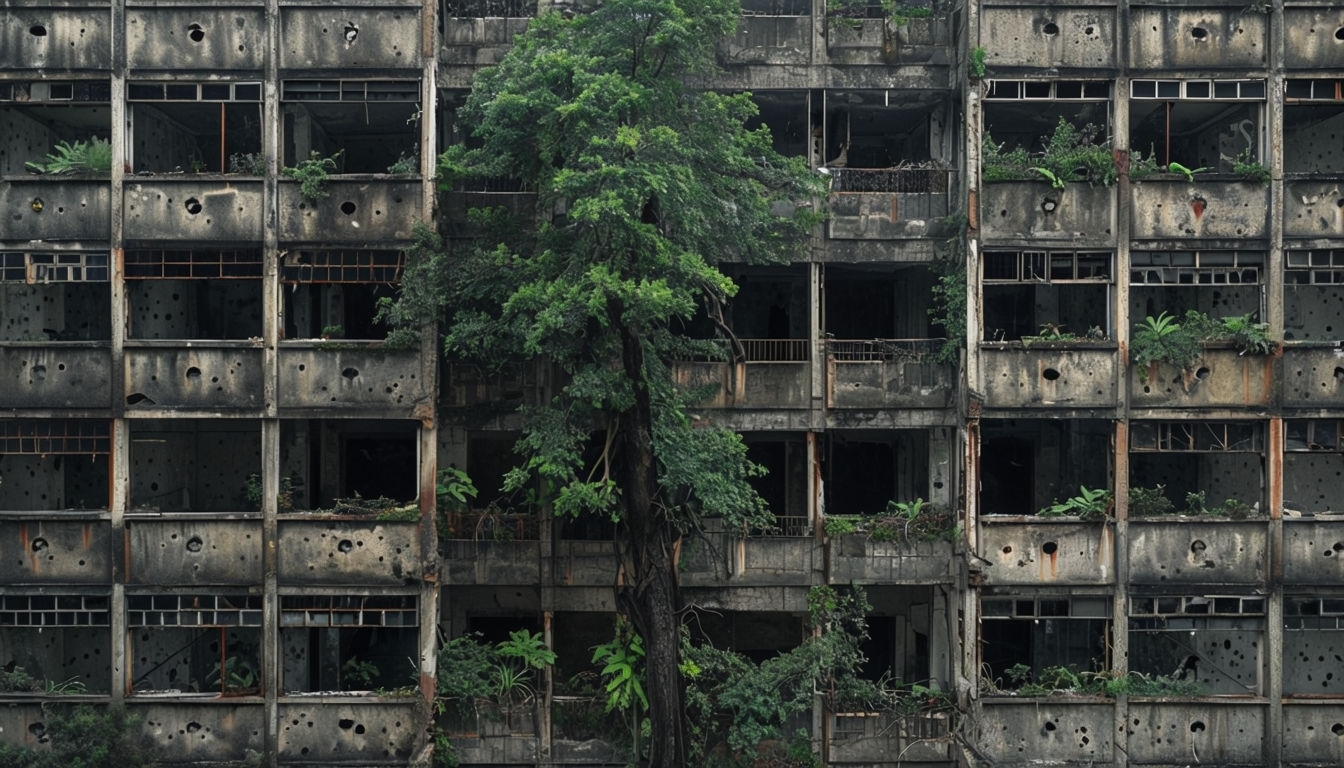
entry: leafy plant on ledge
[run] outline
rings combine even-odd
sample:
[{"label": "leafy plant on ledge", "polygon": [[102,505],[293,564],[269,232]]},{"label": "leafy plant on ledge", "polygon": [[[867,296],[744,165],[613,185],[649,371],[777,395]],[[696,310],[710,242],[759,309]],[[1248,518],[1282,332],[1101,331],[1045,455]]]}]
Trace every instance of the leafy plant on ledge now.
[{"label": "leafy plant on ledge", "polygon": [[1131,343],[1132,364],[1136,366],[1141,383],[1147,383],[1151,371],[1157,362],[1165,362],[1179,368],[1183,375],[1189,378],[1202,353],[1201,342],[1230,342],[1240,355],[1269,355],[1277,349],[1278,342],[1270,337],[1268,324],[1254,321],[1253,314],[1228,317],[1216,320],[1197,310],[1188,310],[1182,323],[1164,311],[1156,318],[1149,316],[1136,325]]},{"label": "leafy plant on ledge", "polygon": [[958,528],[951,512],[944,510],[920,498],[913,501],[903,502],[889,501],[883,514],[875,516],[847,515],[827,515],[824,527],[826,534],[833,537],[856,533],[866,535],[870,540],[878,542],[901,542],[951,540],[955,538]]},{"label": "leafy plant on ledge", "polygon": [[314,202],[329,197],[330,193],[326,190],[326,184],[330,174],[338,169],[338,160],[344,153],[343,149],[330,156],[323,157],[318,151],[312,151],[307,159],[301,160],[296,166],[282,168],[282,174],[300,182],[300,192],[305,199]]},{"label": "leafy plant on ledge", "polygon": [[1129,492],[1130,499],[1129,506],[1131,517],[1150,517],[1168,515],[1197,516],[1243,520],[1258,514],[1258,505],[1249,505],[1237,499],[1227,498],[1220,504],[1210,506],[1207,501],[1206,490],[1187,492],[1185,498],[1185,508],[1178,513],[1173,502],[1165,496],[1165,486],[1158,485],[1153,488],[1131,488]]},{"label": "leafy plant on ledge", "polygon": [[1036,343],[1052,343],[1082,341],[1103,341],[1107,338],[1105,331],[1098,326],[1092,326],[1083,337],[1066,330],[1064,326],[1051,323],[1047,323],[1040,326],[1040,332],[1035,335],[1022,336],[1020,340],[1025,349]]},{"label": "leafy plant on ledge", "polygon": [[1003,677],[993,680],[982,678],[982,682],[990,693],[1010,693],[1018,696],[1039,697],[1055,695],[1132,696],[1146,697],[1197,696],[1204,694],[1204,687],[1195,682],[1164,675],[1150,675],[1133,671],[1122,675],[1110,670],[1092,671],[1080,671],[1071,666],[1047,666],[1034,673],[1031,667],[1022,662],[1005,669]]},{"label": "leafy plant on ledge", "polygon": [[1233,172],[1246,182],[1257,184],[1261,186],[1267,186],[1271,180],[1271,171],[1251,156],[1251,149],[1248,145],[1233,161]]},{"label": "leafy plant on ledge", "polygon": [[1101,520],[1107,518],[1111,507],[1112,493],[1108,488],[1090,489],[1080,485],[1080,494],[1062,501],[1056,500],[1049,506],[1040,510],[1037,514],[1041,517],[1076,517],[1081,520],[1088,521]]},{"label": "leafy plant on ledge", "polygon": [[108,140],[92,136],[88,142],[77,140],[73,142],[59,141],[43,161],[30,161],[25,163],[26,169],[34,173],[56,175],[89,174],[105,174],[110,172],[112,160],[111,146]]},{"label": "leafy plant on ledge", "polygon": [[982,180],[986,182],[996,181],[1045,179],[1056,189],[1063,189],[1068,182],[1085,182],[1107,186],[1113,185],[1119,178],[1109,140],[1101,137],[1101,128],[1089,123],[1078,129],[1061,116],[1050,137],[1045,140],[1042,152],[1033,155],[1021,146],[1006,150],[1003,144],[994,142],[989,132],[985,133],[982,150]]}]

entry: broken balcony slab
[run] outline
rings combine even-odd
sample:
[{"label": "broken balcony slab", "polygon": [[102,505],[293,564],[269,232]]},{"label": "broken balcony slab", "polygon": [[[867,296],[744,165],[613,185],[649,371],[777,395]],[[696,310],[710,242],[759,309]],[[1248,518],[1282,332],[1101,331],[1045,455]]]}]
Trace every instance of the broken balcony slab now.
[{"label": "broken balcony slab", "polygon": [[258,520],[157,519],[128,516],[126,523],[126,550],[125,578],[128,583],[155,585],[171,585],[258,584],[262,579],[262,523]]},{"label": "broken balcony slab", "polygon": [[1061,521],[1057,519],[1007,516],[1000,521],[989,517],[981,518],[981,556],[990,562],[983,572],[986,585],[1094,584],[1109,584],[1115,581],[1115,534],[1113,525],[1100,522]]},{"label": "broken balcony slab", "polygon": [[1265,584],[1268,570],[1268,529],[1265,521],[1239,521],[1184,518],[1177,520],[1135,519],[1130,521],[1128,555],[1131,582],[1137,584],[1230,584],[1256,586]]},{"label": "broken balcony slab", "polygon": [[1131,365],[1129,376],[1131,403],[1134,407],[1151,408],[1230,407],[1264,408],[1270,405],[1275,391],[1275,372],[1279,365],[1276,356],[1244,354],[1233,348],[1204,345],[1198,361],[1185,370],[1165,362],[1155,362],[1144,370]]},{"label": "broken balcony slab", "polygon": [[1116,187],[1075,182],[1065,184],[1063,189],[1058,189],[1045,182],[1023,181],[985,183],[981,191],[982,235],[987,242],[1036,242],[1052,240],[1066,241],[1071,244],[1113,245],[1115,238]]},{"label": "broken balcony slab", "polygon": [[1011,342],[991,343],[980,344],[982,380],[978,388],[983,394],[986,408],[1115,408],[1119,402],[1118,367],[1120,363],[1114,343],[1059,342],[1034,342],[1029,345]]},{"label": "broken balcony slab", "polygon": [[365,520],[309,519],[303,519],[304,515],[291,515],[279,522],[278,573],[282,582],[293,584],[399,585],[418,581],[426,574],[420,563],[420,531],[417,523]]}]

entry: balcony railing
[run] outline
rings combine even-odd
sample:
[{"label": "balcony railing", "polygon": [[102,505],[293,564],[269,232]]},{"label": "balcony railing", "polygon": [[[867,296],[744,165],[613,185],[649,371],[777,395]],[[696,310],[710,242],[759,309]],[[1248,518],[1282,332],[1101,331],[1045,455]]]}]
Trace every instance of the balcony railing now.
[{"label": "balcony railing", "polygon": [[831,192],[876,192],[883,193],[948,194],[953,187],[952,170],[932,168],[897,168],[875,169],[853,168],[829,168],[832,179]]},{"label": "balcony railing", "polygon": [[744,352],[746,362],[805,362],[809,359],[807,339],[740,339]]},{"label": "balcony railing", "polygon": [[946,343],[946,339],[891,339],[845,340],[828,339],[826,343],[827,354],[832,360],[844,362],[866,362],[879,361],[922,360],[939,352]]}]

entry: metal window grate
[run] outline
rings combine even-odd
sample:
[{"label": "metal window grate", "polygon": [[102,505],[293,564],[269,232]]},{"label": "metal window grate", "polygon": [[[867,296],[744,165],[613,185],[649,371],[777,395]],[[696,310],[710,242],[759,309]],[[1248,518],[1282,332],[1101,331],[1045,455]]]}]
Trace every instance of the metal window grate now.
[{"label": "metal window grate", "polygon": [[1285,283],[1292,285],[1327,285],[1344,284],[1344,249],[1307,250],[1286,250]]},{"label": "metal window grate", "polygon": [[258,279],[262,278],[264,261],[262,249],[219,250],[205,251],[155,249],[127,251],[125,255],[124,266],[127,279]]},{"label": "metal window grate", "polygon": [[984,619],[1062,618],[1102,619],[1111,617],[1112,606],[1110,598],[1105,596],[1044,596],[1031,598],[1009,598],[987,597],[983,600],[981,613]]},{"label": "metal window grate", "polygon": [[20,282],[29,284],[59,282],[108,282],[110,277],[110,258],[108,253],[61,252],[55,253],[9,251],[0,253],[0,282]]},{"label": "metal window grate", "polygon": [[1306,101],[1339,101],[1344,100],[1344,80],[1336,79],[1287,79],[1285,89],[1285,102]]},{"label": "metal window grate", "polygon": [[364,102],[379,101],[420,102],[420,83],[416,80],[285,80],[282,87],[282,101],[317,101]]},{"label": "metal window grate", "polygon": [[128,595],[127,600],[128,625],[137,627],[154,626],[196,626],[261,627],[263,603],[261,595],[194,595]]},{"label": "metal window grate", "polygon": [[826,344],[827,355],[831,359],[838,362],[909,361],[924,361],[939,352],[945,344],[945,339],[893,339],[845,340],[827,339]]},{"label": "metal window grate", "polygon": [[1248,100],[1263,101],[1266,96],[1265,80],[1164,80],[1136,79],[1131,82],[1131,98],[1138,100],[1147,99],[1170,100]]},{"label": "metal window grate", "polygon": [[804,362],[809,360],[807,339],[740,339],[747,362]]},{"label": "metal window grate", "polygon": [[0,626],[23,627],[53,627],[110,626],[110,599],[106,596],[64,595],[8,595],[0,599]]},{"label": "metal window grate", "polygon": [[300,595],[281,596],[281,626],[300,627],[353,627],[357,626],[404,627],[416,626],[418,622],[417,599],[412,595],[351,596]]},{"label": "metal window grate", "polygon": [[952,170],[928,168],[892,168],[886,169],[828,168],[828,172],[832,177],[831,192],[838,193],[871,192],[917,194],[946,194],[950,187]]},{"label": "metal window grate", "polygon": [[174,81],[170,82],[155,82],[141,81],[127,83],[127,101],[151,101],[260,102],[262,98],[261,82],[220,83],[216,82],[204,82],[198,83]]},{"label": "metal window grate", "polygon": [[1111,253],[1102,251],[1024,251],[986,251],[982,263],[983,282],[1011,283],[1088,282],[1111,282],[1113,273]]},{"label": "metal window grate", "polygon": [[0,102],[44,103],[51,102],[109,103],[111,99],[111,81],[103,80],[96,81],[52,81],[30,82],[11,82],[0,84]]},{"label": "metal window grate", "polygon": [[1047,101],[1068,100],[1090,100],[1105,101],[1111,98],[1111,83],[1107,81],[1048,81],[996,80],[991,83],[989,93],[984,97],[988,100],[1043,100]]},{"label": "metal window grate", "polygon": [[0,421],[0,454],[19,454],[36,455],[55,454],[110,455],[110,427],[108,422],[58,419],[34,420]]},{"label": "metal window grate", "polygon": [[1132,422],[1130,429],[1130,450],[1138,452],[1262,452],[1264,445],[1263,433],[1258,423],[1202,421],[1198,422]]},{"label": "metal window grate", "polygon": [[1130,616],[1177,616],[1200,615],[1264,615],[1266,610],[1265,597],[1259,596],[1178,595],[1180,596],[1130,597]]},{"label": "metal window grate", "polygon": [[1131,254],[1131,266],[1130,281],[1132,285],[1188,285],[1259,284],[1267,254],[1261,251],[1210,251],[1160,252],[1137,251]]},{"label": "metal window grate", "polygon": [[395,284],[400,282],[405,261],[404,253],[400,251],[368,250],[346,250],[324,251],[297,250],[284,253],[282,264],[282,281],[290,283],[376,283]]}]

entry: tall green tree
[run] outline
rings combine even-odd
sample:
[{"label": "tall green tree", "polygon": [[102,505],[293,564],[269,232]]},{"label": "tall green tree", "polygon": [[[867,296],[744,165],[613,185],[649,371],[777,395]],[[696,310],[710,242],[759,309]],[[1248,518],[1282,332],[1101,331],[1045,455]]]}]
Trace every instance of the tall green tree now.
[{"label": "tall green tree", "polygon": [[824,192],[802,159],[777,154],[766,128],[748,129],[757,112],[748,95],[716,93],[690,86],[714,70],[714,44],[735,29],[739,13],[737,0],[606,0],[588,13],[571,16],[549,13],[536,18],[499,65],[482,71],[457,118],[462,141],[439,158],[439,178],[445,186],[480,177],[519,179],[537,201],[523,223],[478,213],[475,245],[449,248],[428,234],[410,261],[398,304],[387,308],[387,318],[406,326],[435,316],[442,324],[447,356],[491,363],[545,357],[564,369],[566,382],[549,403],[526,411],[517,467],[506,477],[506,489],[544,488],[557,516],[601,515],[616,522],[621,574],[616,602],[644,640],[650,720],[649,765],[684,766],[675,542],[709,516],[725,518],[739,530],[769,526],[773,518],[747,479],[761,470],[748,461],[741,437],[726,429],[694,424],[687,411],[698,395],[675,388],[669,365],[676,359],[724,349],[722,341],[695,339],[683,332],[701,314],[730,338],[721,309],[737,289],[716,264],[782,261],[806,248],[817,214],[809,204]]}]

